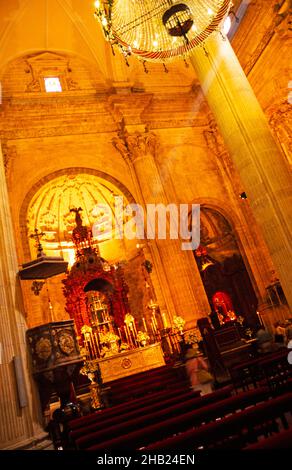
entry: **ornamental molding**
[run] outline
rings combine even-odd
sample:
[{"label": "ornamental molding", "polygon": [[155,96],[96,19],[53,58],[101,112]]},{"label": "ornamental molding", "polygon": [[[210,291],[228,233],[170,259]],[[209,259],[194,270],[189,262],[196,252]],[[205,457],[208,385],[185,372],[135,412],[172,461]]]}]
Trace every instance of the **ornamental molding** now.
[{"label": "ornamental molding", "polygon": [[79,124],[74,124],[65,126],[57,125],[53,127],[47,128],[21,128],[7,129],[0,131],[0,139],[9,140],[27,139],[34,138],[41,138],[76,135],[89,134],[93,134],[112,133],[117,130],[117,126],[111,122],[103,122],[103,125],[98,120],[94,121],[81,123],[79,120]]},{"label": "ornamental molding", "polygon": [[153,94],[141,93],[127,93],[123,95],[113,95],[109,96],[108,101],[108,109],[112,116],[115,122],[121,123],[122,122],[127,125],[137,125],[143,123],[142,115],[149,106],[153,98]]}]

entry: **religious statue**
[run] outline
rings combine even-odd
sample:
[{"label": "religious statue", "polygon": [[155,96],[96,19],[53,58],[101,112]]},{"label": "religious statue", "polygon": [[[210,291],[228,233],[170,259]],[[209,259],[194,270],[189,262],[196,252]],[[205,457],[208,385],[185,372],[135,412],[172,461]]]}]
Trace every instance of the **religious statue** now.
[{"label": "religious statue", "polygon": [[230,308],[230,302],[228,302],[228,307],[223,297],[219,297],[215,297],[214,302],[215,306],[215,310],[217,314],[220,325],[223,325],[232,321],[235,321],[237,317],[236,316],[235,312]]}]

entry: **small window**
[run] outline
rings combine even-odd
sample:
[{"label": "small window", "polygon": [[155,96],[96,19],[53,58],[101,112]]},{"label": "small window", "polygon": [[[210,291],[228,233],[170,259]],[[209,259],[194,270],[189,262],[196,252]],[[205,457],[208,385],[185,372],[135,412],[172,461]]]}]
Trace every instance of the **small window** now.
[{"label": "small window", "polygon": [[46,92],[62,92],[62,87],[60,81],[61,80],[57,77],[46,77],[48,78],[44,78],[45,84],[45,88]]}]

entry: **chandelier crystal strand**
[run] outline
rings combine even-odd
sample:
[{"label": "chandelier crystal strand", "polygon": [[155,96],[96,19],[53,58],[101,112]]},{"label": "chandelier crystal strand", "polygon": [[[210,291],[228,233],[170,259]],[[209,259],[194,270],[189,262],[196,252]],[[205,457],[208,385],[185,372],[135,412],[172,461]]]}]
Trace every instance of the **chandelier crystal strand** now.
[{"label": "chandelier crystal strand", "polygon": [[118,44],[125,56],[133,54],[144,60],[165,62],[176,57],[184,57],[190,53],[194,47],[201,45],[213,31],[217,30],[226,17],[232,4],[231,0],[136,0],[108,0],[108,2],[102,1],[96,3],[96,16],[101,23],[106,37],[113,44]]}]

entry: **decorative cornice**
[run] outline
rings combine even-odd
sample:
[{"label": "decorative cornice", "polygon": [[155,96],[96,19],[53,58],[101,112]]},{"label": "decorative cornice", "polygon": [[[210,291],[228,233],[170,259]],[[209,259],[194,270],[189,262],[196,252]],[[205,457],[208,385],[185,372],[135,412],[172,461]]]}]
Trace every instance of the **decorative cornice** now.
[{"label": "decorative cornice", "polygon": [[90,123],[85,120],[80,120],[78,124],[66,125],[55,125],[52,127],[34,128],[23,127],[25,128],[3,129],[0,133],[0,139],[10,140],[42,138],[63,136],[92,134],[109,133],[115,132],[117,130],[117,126],[111,122],[104,121],[102,122],[98,119],[92,119]]},{"label": "decorative cornice", "polygon": [[117,95],[113,95],[109,96],[108,101],[109,107],[108,109],[112,116],[115,122],[121,123],[123,121],[125,125],[138,125],[143,123],[142,115],[151,102],[153,98],[153,94],[141,93],[127,93],[125,94]]}]

